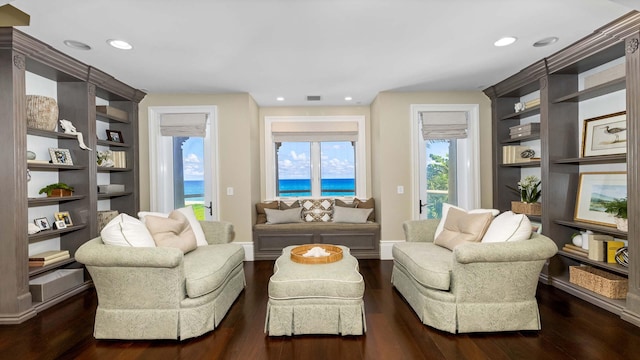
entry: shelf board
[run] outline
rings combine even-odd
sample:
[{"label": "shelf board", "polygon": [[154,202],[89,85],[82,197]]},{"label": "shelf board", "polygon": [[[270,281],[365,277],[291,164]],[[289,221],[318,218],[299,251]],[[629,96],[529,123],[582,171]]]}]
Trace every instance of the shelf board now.
[{"label": "shelf board", "polygon": [[536,134],[528,135],[513,139],[507,139],[500,142],[503,144],[518,143],[526,141],[539,140],[540,140],[540,135],[541,134],[537,133]]},{"label": "shelf board", "polygon": [[621,315],[622,312],[626,305],[626,300],[621,300],[611,299],[574,284],[569,281],[569,275],[567,274],[560,276],[555,276],[551,277],[551,285],[568,293],[604,309],[617,315]]},{"label": "shelf board", "polygon": [[626,154],[616,154],[614,155],[607,155],[597,156],[582,158],[568,158],[556,160],[555,159],[554,163],[559,164],[593,164],[616,163],[626,163]]},{"label": "shelf board", "polygon": [[75,262],[75,258],[70,258],[51,264],[41,267],[29,267],[29,277],[32,277],[49,271],[58,268]]},{"label": "shelf board", "polygon": [[526,109],[520,112],[508,114],[508,115],[502,117],[501,120],[507,120],[520,119],[532,116],[537,115],[540,113],[540,105],[538,105],[527,109]]},{"label": "shelf board", "polygon": [[82,170],[86,168],[86,166],[76,165],[67,165],[47,163],[31,163],[27,162],[27,165],[29,169],[45,170],[51,171],[58,170]]},{"label": "shelf board", "polygon": [[37,313],[51,307],[67,299],[88,289],[93,286],[93,280],[86,280],[82,284],[67,290],[53,298],[43,302],[33,302],[32,305]]},{"label": "shelf board", "polygon": [[97,171],[100,172],[122,172],[131,171],[131,168],[127,167],[128,168],[122,168],[108,167],[104,167],[98,166]]},{"label": "shelf board", "polygon": [[67,233],[79,230],[85,228],[86,226],[84,223],[79,225],[75,225],[68,227],[64,229],[56,229],[44,230],[32,235],[28,235],[29,243],[41,241],[47,239]]},{"label": "shelf board", "polygon": [[97,140],[97,145],[103,146],[116,147],[128,148],[131,146],[128,144],[117,142],[106,140]]},{"label": "shelf board", "polygon": [[622,90],[626,88],[626,79],[623,77],[598,85],[594,86],[590,88],[567,95],[554,100],[553,103],[570,102],[578,102],[591,99],[617,91]]},{"label": "shelf board", "polygon": [[500,164],[500,166],[505,167],[519,167],[517,168],[526,167],[538,167],[541,165],[540,161],[531,161],[527,162],[518,163],[506,164]]},{"label": "shelf board", "polygon": [[129,120],[125,120],[105,113],[97,112],[96,113],[97,120],[109,122],[125,123],[126,124],[130,123]]},{"label": "shelf board", "polygon": [[56,197],[50,197],[28,198],[28,206],[38,206],[51,205],[60,203],[82,199],[86,197],[85,195],[72,195],[74,196]]},{"label": "shelf board", "polygon": [[611,227],[599,225],[576,221],[554,220],[553,222],[557,224],[566,226],[578,229],[591,230],[595,232],[610,235],[619,238],[626,239],[629,233],[618,230],[614,227]]},{"label": "shelf board", "polygon": [[124,191],[126,192],[119,192],[103,194],[99,193],[98,195],[98,199],[110,199],[110,198],[126,196],[130,195],[134,192],[128,191]]},{"label": "shelf board", "polygon": [[61,132],[44,130],[31,128],[27,127],[27,134],[36,136],[52,138],[56,138],[60,139],[61,138],[76,139],[76,135],[74,134],[70,134]]},{"label": "shelf board", "polygon": [[621,275],[628,276],[628,268],[618,264],[612,264],[605,262],[593,260],[586,257],[584,257],[567,252],[560,250],[558,252],[559,255],[573,259],[582,263],[588,264],[598,268],[614,272]]}]

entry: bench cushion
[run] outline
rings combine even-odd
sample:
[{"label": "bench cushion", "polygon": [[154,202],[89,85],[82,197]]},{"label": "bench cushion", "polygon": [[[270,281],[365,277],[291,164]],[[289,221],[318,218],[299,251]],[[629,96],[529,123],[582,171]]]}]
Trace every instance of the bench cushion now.
[{"label": "bench cushion", "polygon": [[394,261],[397,265],[406,269],[408,274],[411,274],[419,284],[429,288],[446,291],[450,289],[452,262],[452,252],[445,248],[432,243],[416,242],[395,243],[392,250]]},{"label": "bench cushion", "polygon": [[321,298],[344,299],[362,299],[364,292],[364,281],[358,270],[358,262],[349,252],[348,248],[341,246],[344,258],[339,261],[327,264],[302,264],[291,261],[290,256],[291,249],[296,246],[289,246],[283,249],[283,255],[276,260],[274,267],[274,273],[269,282],[269,298],[279,300],[288,299]]},{"label": "bench cushion", "polygon": [[184,256],[184,265],[186,288],[187,295],[191,298],[202,296],[211,292],[222,286],[227,278],[231,273],[233,269],[243,262],[244,258],[243,246],[231,243],[232,244],[219,244],[212,246],[202,246]]}]

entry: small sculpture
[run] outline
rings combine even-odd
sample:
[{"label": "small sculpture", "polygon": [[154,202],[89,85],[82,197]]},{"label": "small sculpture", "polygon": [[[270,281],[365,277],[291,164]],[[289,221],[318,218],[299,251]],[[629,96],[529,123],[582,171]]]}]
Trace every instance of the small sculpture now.
[{"label": "small sculpture", "polygon": [[35,234],[39,232],[40,232],[40,228],[36,225],[32,223],[29,223],[28,226],[28,234],[30,235]]},{"label": "small sculpture", "polygon": [[313,247],[304,254],[301,256],[306,257],[323,257],[331,255],[331,254],[324,249],[325,248],[315,246],[317,247]]},{"label": "small sculpture", "polygon": [[83,136],[82,133],[78,132],[75,127],[71,122],[71,121],[64,119],[59,120],[60,124],[60,125],[64,131],[64,133],[77,135],[76,136],[79,144],[79,148],[91,151],[92,149],[88,148],[85,144],[83,140]]}]

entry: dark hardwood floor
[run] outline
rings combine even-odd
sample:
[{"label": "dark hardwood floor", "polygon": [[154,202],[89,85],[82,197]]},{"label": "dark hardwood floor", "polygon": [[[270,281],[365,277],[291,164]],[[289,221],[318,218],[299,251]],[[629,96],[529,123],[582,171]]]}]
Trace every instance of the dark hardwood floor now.
[{"label": "dark hardwood floor", "polygon": [[390,283],[392,261],[360,260],[360,268],[366,282],[365,303],[368,332],[363,336],[319,336],[269,337],[263,333],[267,296],[267,284],[272,271],[273,261],[258,261],[245,264],[247,286],[218,328],[198,338],[182,341],[139,341],[95,340],[92,333],[97,298],[93,289],[85,292],[45,311],[23,324],[0,326],[0,359],[222,359],[497,359],[640,359],[640,329],[599,308],[547,285],[539,285],[538,296],[543,327],[541,331],[455,335],[438,331],[421,324],[418,318]]}]

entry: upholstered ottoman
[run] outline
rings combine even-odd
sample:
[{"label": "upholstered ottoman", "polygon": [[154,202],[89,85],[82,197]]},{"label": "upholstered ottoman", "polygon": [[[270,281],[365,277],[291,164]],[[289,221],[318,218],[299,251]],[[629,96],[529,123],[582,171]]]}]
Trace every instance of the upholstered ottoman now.
[{"label": "upholstered ottoman", "polygon": [[270,279],[268,288],[269,296],[265,324],[265,332],[272,336],[288,336],[302,334],[325,334],[362,335],[366,330],[363,296],[364,292],[364,281],[358,270],[358,260],[351,255],[347,247],[339,246],[343,251],[343,258],[336,262],[325,264],[302,264],[291,261],[290,252],[296,246],[290,246],[283,249],[283,254],[275,261],[274,273]]}]

